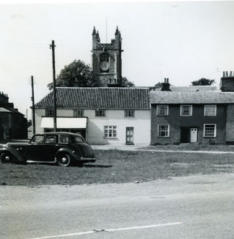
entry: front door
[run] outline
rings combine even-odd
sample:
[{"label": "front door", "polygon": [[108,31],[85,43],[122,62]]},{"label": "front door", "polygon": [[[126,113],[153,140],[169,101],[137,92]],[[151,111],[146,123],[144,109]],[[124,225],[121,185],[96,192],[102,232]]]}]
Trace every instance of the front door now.
[{"label": "front door", "polygon": [[129,145],[133,145],[134,143],[134,127],[126,127],[126,144]]},{"label": "front door", "polygon": [[190,142],[193,143],[197,142],[197,128],[190,128]]},{"label": "front door", "polygon": [[181,130],[181,143],[189,143],[190,141],[190,128],[184,127],[182,127]]}]

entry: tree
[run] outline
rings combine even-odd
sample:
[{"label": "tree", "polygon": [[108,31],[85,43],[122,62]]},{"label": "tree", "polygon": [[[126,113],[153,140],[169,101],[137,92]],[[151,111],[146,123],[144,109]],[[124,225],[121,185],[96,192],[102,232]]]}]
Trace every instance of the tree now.
[{"label": "tree", "polygon": [[[98,87],[102,86],[100,81],[96,80],[93,74],[93,72],[89,65],[86,65],[83,61],[79,60],[74,60],[73,62],[63,68],[58,76],[56,80],[56,86],[65,87]],[[122,86],[125,87],[133,87],[134,85],[132,82],[128,81],[126,77],[122,77]],[[50,90],[53,88],[53,83],[49,83],[48,86]]]},{"label": "tree", "polygon": [[[75,87],[88,87],[97,86],[99,85],[97,81],[93,78],[93,73],[89,65],[86,65],[83,61],[79,60],[74,60],[73,62],[63,68],[60,73],[56,80],[56,86]],[[49,89],[52,89],[53,85],[52,83],[48,84]]]},{"label": "tree", "polygon": [[216,81],[212,79],[212,80],[204,78],[202,78],[196,81],[193,81],[192,84],[193,86],[204,85],[211,85]]},{"label": "tree", "polygon": [[125,87],[134,87],[135,86],[133,82],[128,81],[126,77],[122,77],[122,86]]}]

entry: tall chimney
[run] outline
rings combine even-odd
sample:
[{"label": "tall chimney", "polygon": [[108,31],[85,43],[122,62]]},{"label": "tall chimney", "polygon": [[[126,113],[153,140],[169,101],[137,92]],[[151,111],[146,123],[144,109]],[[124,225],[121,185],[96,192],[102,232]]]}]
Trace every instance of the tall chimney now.
[{"label": "tall chimney", "polygon": [[221,91],[226,92],[234,92],[234,72],[232,71],[223,71],[223,76],[221,78],[220,82],[221,84],[220,83],[221,88],[220,86]]},{"label": "tall chimney", "polygon": [[170,87],[169,78],[164,78],[164,83],[163,81],[161,91],[171,91]]}]

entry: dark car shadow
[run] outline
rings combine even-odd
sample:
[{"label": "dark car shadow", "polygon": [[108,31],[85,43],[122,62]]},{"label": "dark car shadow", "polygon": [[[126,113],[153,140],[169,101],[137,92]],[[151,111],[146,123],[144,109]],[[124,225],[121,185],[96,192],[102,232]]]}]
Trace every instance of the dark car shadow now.
[{"label": "dark car shadow", "polygon": [[[111,165],[92,164],[87,164],[89,163],[85,164],[73,163],[73,164],[69,166],[71,167],[78,167],[93,168],[110,168],[113,166]],[[62,167],[56,164],[56,163],[40,162],[27,162],[28,165],[44,165],[51,166],[55,167],[53,166]]]},{"label": "dark car shadow", "polygon": [[110,168],[113,166],[111,165],[105,165],[91,164],[84,164],[80,167],[94,168]]}]

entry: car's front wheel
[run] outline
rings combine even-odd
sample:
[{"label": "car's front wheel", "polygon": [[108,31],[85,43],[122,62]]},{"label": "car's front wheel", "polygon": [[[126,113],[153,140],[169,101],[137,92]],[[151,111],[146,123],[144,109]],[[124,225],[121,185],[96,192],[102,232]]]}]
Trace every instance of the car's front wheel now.
[{"label": "car's front wheel", "polygon": [[61,153],[63,154],[59,154],[57,157],[57,161],[58,165],[65,167],[67,167],[71,165],[71,158],[69,154],[67,153]]},{"label": "car's front wheel", "polygon": [[1,162],[4,163],[9,163],[13,161],[13,157],[10,153],[6,152],[5,152],[1,154],[0,159],[1,157]]}]

